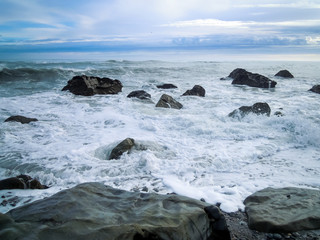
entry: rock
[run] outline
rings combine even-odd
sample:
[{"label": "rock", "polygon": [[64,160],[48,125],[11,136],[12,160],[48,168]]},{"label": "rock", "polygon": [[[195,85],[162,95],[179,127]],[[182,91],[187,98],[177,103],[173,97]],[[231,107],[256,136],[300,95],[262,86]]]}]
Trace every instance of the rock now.
[{"label": "rock", "polygon": [[205,95],[205,89],[199,85],[195,85],[191,90],[187,90],[182,96],[189,96],[187,95],[199,96],[204,97]]},{"label": "rock", "polygon": [[293,232],[303,230],[320,229],[320,191],[300,188],[289,187],[287,188],[282,188],[278,189],[272,188],[266,188],[251,195],[245,199],[244,203],[248,218],[249,227],[252,229],[264,232],[276,232],[280,233]]},{"label": "rock", "polygon": [[122,85],[120,81],[118,80],[114,80],[107,78],[103,78],[81,75],[83,76],[76,76],[69,80],[67,86],[66,86],[61,90],[64,91],[68,90],[71,92],[76,95],[91,96],[97,94],[116,94],[122,91]]},{"label": "rock", "polygon": [[38,121],[38,119],[34,118],[30,118],[18,115],[14,116],[12,116],[6,119],[5,122],[9,122],[13,121],[22,123],[23,124],[27,124],[34,121]]},{"label": "rock", "polygon": [[174,89],[178,87],[172,84],[163,84],[161,85],[157,85],[157,88],[164,89]]},{"label": "rock", "polygon": [[151,240],[212,239],[230,239],[230,235],[223,238],[211,238],[212,234],[218,232],[211,226],[216,220],[209,218],[204,209],[210,205],[194,199],[176,195],[162,195],[151,193],[129,192],[117,189],[98,183],[84,183],[73,188],[62,191],[48,198],[31,203],[14,209],[5,214],[0,214],[0,239],[28,239],[49,240],[53,239],[66,240],[74,239],[83,240],[87,239],[132,240],[147,239]]},{"label": "rock", "polygon": [[123,153],[130,151],[133,148],[134,144],[134,139],[130,138],[126,138],[126,139],[119,143],[111,152],[110,157],[109,155],[109,160],[114,159],[119,159]]},{"label": "rock", "polygon": [[308,91],[310,91],[320,94],[320,85],[315,85]]},{"label": "rock", "polygon": [[16,177],[7,178],[7,179],[0,180],[0,190],[9,189],[44,189],[49,188],[46,186],[41,184],[38,180],[34,179],[27,175],[20,175]]},{"label": "rock", "polygon": [[235,110],[228,115],[230,117],[238,117],[242,118],[251,113],[258,115],[265,115],[269,117],[271,112],[271,108],[270,107],[267,103],[263,103],[259,102],[260,103],[256,103],[252,106],[243,106],[238,109]]},{"label": "rock", "polygon": [[294,76],[287,70],[281,70],[276,74],[274,75],[276,76],[286,78],[294,78]]},{"label": "rock", "polygon": [[156,107],[169,108],[180,109],[184,106],[183,105],[174,99],[170,96],[166,94],[163,94],[156,105]]},{"label": "rock", "polygon": [[252,73],[245,70],[246,69],[237,68],[230,73],[228,77],[233,78],[232,84],[245,85],[247,85],[251,87],[268,88],[274,88],[277,83],[262,75],[256,73]]},{"label": "rock", "polygon": [[137,98],[143,100],[150,100],[151,96],[151,95],[143,90],[136,90],[138,91],[133,91],[130,93],[129,94],[127,97],[130,98]]}]

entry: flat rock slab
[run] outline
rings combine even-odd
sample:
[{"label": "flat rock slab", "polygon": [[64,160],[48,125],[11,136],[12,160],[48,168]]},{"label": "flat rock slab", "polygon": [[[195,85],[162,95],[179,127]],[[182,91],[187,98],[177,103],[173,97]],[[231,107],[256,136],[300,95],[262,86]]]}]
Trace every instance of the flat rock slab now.
[{"label": "flat rock slab", "polygon": [[23,124],[27,124],[31,122],[38,121],[38,119],[34,118],[30,118],[18,115],[14,116],[12,116],[6,119],[5,122],[19,122]]},{"label": "flat rock slab", "polygon": [[0,214],[0,239],[43,239],[47,240],[56,239],[62,240],[103,239],[113,240],[154,239],[161,240],[208,239],[212,231],[211,225],[212,219],[209,218],[204,209],[210,205],[200,201],[185,197],[172,194],[168,195],[160,195],[152,193],[129,192],[117,189],[98,183],[84,183],[70,189],[62,191],[50,197],[12,210],[5,214]]},{"label": "flat rock slab", "polygon": [[303,230],[320,229],[320,191],[300,188],[289,187],[280,189],[268,188],[264,189],[253,194],[246,198],[244,202],[248,216],[248,223],[250,228],[256,230],[264,232],[294,232]]}]

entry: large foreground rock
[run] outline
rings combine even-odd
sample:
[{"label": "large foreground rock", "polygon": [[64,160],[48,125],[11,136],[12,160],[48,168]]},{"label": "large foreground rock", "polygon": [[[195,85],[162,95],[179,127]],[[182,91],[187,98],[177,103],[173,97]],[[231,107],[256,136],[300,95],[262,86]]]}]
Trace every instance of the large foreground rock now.
[{"label": "large foreground rock", "polygon": [[156,107],[169,108],[180,109],[184,106],[183,105],[174,99],[170,96],[166,94],[163,94],[156,105]]},{"label": "large foreground rock", "polygon": [[[214,224],[221,220],[221,213],[217,207],[190,198],[174,195],[162,195],[123,191],[98,183],[85,183],[70,189],[62,191],[50,197],[12,210],[5,214],[0,214],[0,239],[67,240],[86,240],[90,239],[103,240],[140,240],[144,239],[157,240],[181,240],[190,239],[194,240],[219,239],[229,239],[225,230],[216,230]],[[217,233],[225,234],[223,238],[208,238]],[[219,223],[220,227],[226,223]]]},{"label": "large foreground rock", "polygon": [[64,91],[68,90],[71,92],[76,95],[91,96],[97,94],[116,94],[122,91],[122,85],[120,81],[118,80],[114,80],[107,78],[103,78],[81,75],[83,76],[76,76],[69,80],[67,86],[66,86],[61,90]]},{"label": "large foreground rock", "polygon": [[205,90],[202,86],[198,85],[195,85],[191,90],[187,90],[182,96],[190,96],[188,95],[194,96],[198,96],[205,97]]},{"label": "large foreground rock", "polygon": [[315,85],[308,91],[310,91],[320,94],[320,85]]},{"label": "large foreground rock", "polygon": [[12,116],[6,119],[5,122],[19,122],[23,124],[27,124],[31,122],[38,121],[38,119],[34,118],[30,118],[18,115],[14,115],[16,116]]},{"label": "large foreground rock", "polygon": [[280,189],[268,188],[264,189],[253,194],[246,198],[244,202],[248,216],[249,228],[264,232],[293,232],[303,230],[320,229],[320,191],[307,189],[289,187]]},{"label": "large foreground rock", "polygon": [[256,73],[252,73],[245,70],[246,69],[237,68],[230,73],[228,77],[233,78],[232,84],[245,85],[252,87],[265,88],[274,88],[277,83],[277,82],[274,81],[262,75]]},{"label": "large foreground rock", "polygon": [[238,109],[235,110],[228,115],[229,117],[238,118],[242,118],[251,113],[258,115],[265,115],[269,117],[271,112],[271,110],[270,106],[266,103],[264,103],[258,102],[251,106],[243,106]]}]

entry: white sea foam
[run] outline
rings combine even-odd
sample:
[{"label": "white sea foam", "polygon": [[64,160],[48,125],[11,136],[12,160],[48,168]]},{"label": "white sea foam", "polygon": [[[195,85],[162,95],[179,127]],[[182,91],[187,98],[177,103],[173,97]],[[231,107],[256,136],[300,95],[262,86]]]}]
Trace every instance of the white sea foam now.
[{"label": "white sea foam", "polygon": [[[30,200],[39,199],[82,182],[97,181],[119,188],[135,191],[147,187],[149,192],[157,192],[161,193],[174,192],[198,199],[203,198],[210,203],[221,203],[221,208],[226,211],[235,211],[239,208],[243,208],[243,200],[250,194],[265,187],[275,187],[296,186],[319,188],[320,160],[319,95],[308,91],[317,81],[318,63],[232,63],[196,62],[174,63],[149,61],[145,62],[109,61],[107,62],[63,63],[19,63],[19,67],[63,69],[53,80],[30,81],[22,95],[18,80],[13,84],[1,80],[0,107],[0,179],[17,175],[21,173],[31,175],[50,187],[46,190],[32,190],[0,191],[7,198],[17,195],[20,199],[18,206]],[[72,76],[80,73],[120,79],[124,86],[123,92],[117,95],[85,97],[59,91]],[[231,80],[220,81],[220,77],[226,77],[236,67],[243,67],[250,71],[260,73],[279,82],[275,89],[262,89],[231,85]],[[154,108],[156,105],[125,97],[132,91],[142,89],[152,94],[152,100],[155,104],[163,93],[167,93],[183,104],[182,110]],[[229,113],[243,105],[251,105],[257,102],[267,102],[273,111],[270,117],[249,115],[241,120],[228,117]],[[138,147],[129,154],[125,154],[118,160],[106,160],[112,148],[118,143],[128,137],[135,138]],[[5,118],[17,114],[36,118],[40,121],[28,124],[4,123]],[[187,89],[191,89],[196,83],[206,88],[206,97],[181,96]],[[284,79],[273,77],[274,73],[286,67],[295,75],[295,79]],[[167,90],[156,89],[156,85],[162,83],[174,83],[179,89]],[[0,207],[1,212],[7,212],[13,206],[8,205]],[[276,111],[280,111],[285,115],[281,118],[272,114]],[[12,63],[5,67],[17,67]]]}]

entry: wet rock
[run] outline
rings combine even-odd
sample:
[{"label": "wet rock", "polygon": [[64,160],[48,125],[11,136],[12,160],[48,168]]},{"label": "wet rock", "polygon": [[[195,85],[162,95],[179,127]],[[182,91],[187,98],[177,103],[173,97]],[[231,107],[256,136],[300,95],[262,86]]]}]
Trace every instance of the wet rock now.
[{"label": "wet rock", "polygon": [[7,179],[0,180],[0,190],[9,189],[44,189],[49,188],[46,186],[41,184],[38,180],[34,179],[27,175],[20,175],[16,177],[7,178]]},{"label": "wet rock", "polygon": [[253,194],[246,198],[244,202],[248,216],[249,227],[252,229],[264,232],[285,233],[290,232],[294,232],[302,230],[320,229],[320,191],[308,189],[288,187],[289,188],[282,188],[278,189],[272,188],[267,188]]},{"label": "wet rock", "polygon": [[265,115],[269,117],[271,112],[271,108],[270,107],[267,103],[263,103],[259,102],[260,103],[256,103],[252,106],[243,106],[238,109],[235,110],[228,115],[230,117],[237,118],[235,117],[242,118],[251,113],[258,115]]},{"label": "wet rock", "polygon": [[320,85],[315,85],[308,91],[310,91],[320,94]]},{"label": "wet rock", "polygon": [[126,139],[119,143],[111,152],[110,157],[109,155],[109,160],[114,159],[119,159],[123,153],[130,151],[134,146],[134,139],[130,138],[126,138]]},{"label": "wet rock", "polygon": [[166,83],[166,84],[157,85],[157,88],[164,89],[174,89],[178,87],[173,84]]},{"label": "wet rock", "polygon": [[16,116],[12,116],[6,119],[5,122],[10,122],[14,121],[15,122],[19,122],[23,124],[27,124],[31,122],[38,121],[38,119],[34,118],[30,118],[18,115],[14,115]]},{"label": "wet rock", "polygon": [[195,96],[199,96],[204,97],[205,95],[205,90],[202,86],[198,85],[195,85],[191,90],[187,90],[182,96],[186,96],[190,95]]},{"label": "wet rock", "polygon": [[133,91],[130,93],[129,94],[127,97],[130,98],[137,98],[143,100],[149,100],[151,97],[151,95],[143,90],[136,90],[138,91]]},{"label": "wet rock", "polygon": [[87,76],[83,75],[81,76],[76,76],[67,82],[69,83],[61,90],[64,91],[68,90],[71,92],[76,95],[91,96],[97,94],[116,94],[122,91],[122,85],[120,81],[118,80],[113,80],[109,78],[102,78],[91,76]]},{"label": "wet rock", "polygon": [[294,76],[287,70],[281,70],[276,74],[274,75],[276,76],[286,78],[294,78]]},{"label": "wet rock", "polygon": [[166,94],[163,94],[156,105],[156,107],[169,108],[180,109],[184,106],[183,105],[174,99],[170,96]]},{"label": "wet rock", "polygon": [[210,219],[203,208],[211,205],[193,199],[176,195],[162,195],[151,193],[129,192],[117,189],[98,183],[84,183],[73,188],[62,191],[50,197],[12,210],[5,214],[0,214],[0,239],[57,239],[64,240],[77,239],[82,240],[86,239],[131,240],[146,239],[169,240],[194,239],[230,239],[230,237],[222,238],[210,238],[215,229],[211,228],[216,219]]},{"label": "wet rock", "polygon": [[242,85],[246,85],[251,87],[266,88],[274,88],[277,83],[274,81],[262,75],[256,73],[252,73],[245,70],[246,69],[237,68],[230,73],[228,77],[233,78],[232,84]]}]

